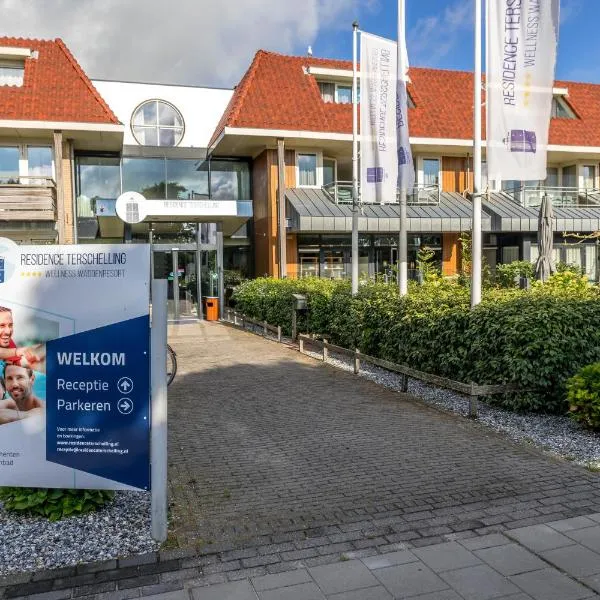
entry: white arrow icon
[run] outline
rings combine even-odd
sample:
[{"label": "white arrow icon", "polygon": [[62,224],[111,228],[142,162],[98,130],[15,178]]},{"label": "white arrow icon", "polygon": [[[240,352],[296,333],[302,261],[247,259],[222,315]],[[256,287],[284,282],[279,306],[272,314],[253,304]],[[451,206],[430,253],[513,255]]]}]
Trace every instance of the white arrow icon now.
[{"label": "white arrow icon", "polygon": [[118,403],[117,405],[118,411],[122,414],[126,415],[131,413],[133,409],[133,402],[128,398],[121,398]]},{"label": "white arrow icon", "polygon": [[133,388],[133,383],[131,379],[127,377],[124,377],[120,378],[117,384],[117,387],[120,393],[126,394],[130,393]]}]

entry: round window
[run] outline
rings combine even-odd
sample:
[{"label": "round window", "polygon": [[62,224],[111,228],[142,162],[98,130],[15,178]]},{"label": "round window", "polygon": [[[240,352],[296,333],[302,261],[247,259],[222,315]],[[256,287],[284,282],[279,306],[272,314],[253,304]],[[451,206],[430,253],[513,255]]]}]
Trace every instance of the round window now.
[{"label": "round window", "polygon": [[180,143],[184,133],[184,123],[182,115],[173,105],[161,100],[149,100],[138,106],[134,112],[131,123],[132,131],[136,140],[140,145],[155,146],[176,146]]}]

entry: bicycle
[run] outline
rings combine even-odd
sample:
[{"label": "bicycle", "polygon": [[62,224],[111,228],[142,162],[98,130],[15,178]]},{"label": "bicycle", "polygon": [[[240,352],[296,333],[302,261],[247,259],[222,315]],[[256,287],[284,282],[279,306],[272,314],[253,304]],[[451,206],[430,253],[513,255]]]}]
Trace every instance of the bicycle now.
[{"label": "bicycle", "polygon": [[168,343],[167,345],[167,385],[171,384],[176,374],[177,370],[177,366],[176,353]]}]

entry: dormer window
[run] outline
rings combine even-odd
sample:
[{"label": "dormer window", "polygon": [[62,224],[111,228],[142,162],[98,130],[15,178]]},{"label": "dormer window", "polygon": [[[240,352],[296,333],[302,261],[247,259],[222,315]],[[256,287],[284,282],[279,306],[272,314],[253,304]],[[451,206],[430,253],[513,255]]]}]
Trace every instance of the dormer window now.
[{"label": "dormer window", "polygon": [[37,53],[28,48],[12,47],[4,47],[0,46],[0,86],[6,86],[21,87],[24,81],[25,61],[28,58],[37,58]]},{"label": "dormer window", "polygon": [[555,118],[576,119],[576,115],[567,102],[563,97],[555,95],[552,101],[551,117]]},{"label": "dormer window", "polygon": [[[352,102],[352,85],[346,83],[324,82],[319,82],[319,88],[321,96],[324,102],[328,103],[351,104]],[[358,99],[360,102],[360,87],[358,90]]]},{"label": "dormer window", "polygon": [[24,61],[20,61],[4,60],[0,59],[0,86],[9,86],[20,87],[23,85],[25,65],[24,66]]}]

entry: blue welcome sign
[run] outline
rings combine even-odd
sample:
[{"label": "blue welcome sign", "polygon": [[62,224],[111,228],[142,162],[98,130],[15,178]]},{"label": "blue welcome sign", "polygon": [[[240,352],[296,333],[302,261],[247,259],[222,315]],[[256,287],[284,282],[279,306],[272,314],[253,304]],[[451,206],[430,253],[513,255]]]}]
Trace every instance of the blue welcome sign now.
[{"label": "blue welcome sign", "polygon": [[149,295],[150,251],[149,246],[15,246],[2,239],[0,243],[3,279],[0,283],[0,391],[0,485],[43,487],[146,490],[150,488],[150,350]]}]

